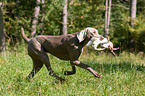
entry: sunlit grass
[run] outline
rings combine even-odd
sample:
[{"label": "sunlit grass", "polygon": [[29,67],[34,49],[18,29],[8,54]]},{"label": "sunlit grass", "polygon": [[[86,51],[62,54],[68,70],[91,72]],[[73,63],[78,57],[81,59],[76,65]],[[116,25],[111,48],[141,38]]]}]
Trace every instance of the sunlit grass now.
[{"label": "sunlit grass", "polygon": [[77,67],[77,71],[76,75],[66,76],[63,74],[65,70],[71,70],[71,67],[68,61],[63,61],[56,58],[50,55],[50,60],[52,67],[56,74],[65,78],[66,80],[65,82],[61,83],[59,81],[52,77],[48,75],[48,72],[45,66],[38,72],[34,78],[30,81],[25,80],[25,77],[29,74],[32,69],[32,63],[31,58],[27,55],[27,51],[25,47],[21,48],[17,51],[7,51],[4,56],[0,56],[0,86],[0,95],[4,96],[4,95],[8,96],[13,95],[11,96],[18,95],[33,95],[31,96],[37,95],[35,96],[42,95],[48,95],[46,96],[53,95],[57,96],[72,95],[87,96],[87,95],[91,96],[98,95],[108,95],[106,96],[118,95],[120,96],[124,95],[135,96],[133,95],[141,96],[145,95],[145,57],[141,55],[133,55],[135,54],[125,52],[120,54],[119,56],[115,57],[109,54],[110,55],[103,54],[97,55],[93,53],[86,54],[81,56],[80,61],[81,61],[89,65],[98,72],[104,76],[100,79],[96,78],[90,73],[86,70]]}]

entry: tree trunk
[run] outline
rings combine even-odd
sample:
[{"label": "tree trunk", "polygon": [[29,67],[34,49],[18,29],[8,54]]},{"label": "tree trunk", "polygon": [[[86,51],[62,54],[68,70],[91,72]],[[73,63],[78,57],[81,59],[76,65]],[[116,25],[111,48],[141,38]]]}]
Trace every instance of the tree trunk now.
[{"label": "tree trunk", "polygon": [[[133,27],[134,27],[135,20],[136,16],[136,12],[137,0],[131,0],[130,5],[130,26]],[[135,41],[133,37],[129,38],[130,40],[130,45],[129,46],[131,51],[135,51],[136,50],[135,47],[135,42],[133,41]]]},{"label": "tree trunk", "polygon": [[0,2],[0,52],[6,51],[5,50],[5,40],[4,29],[3,16],[3,9],[2,11],[3,7],[3,2]]},{"label": "tree trunk", "polygon": [[[45,0],[43,0],[41,1],[43,5],[41,11],[42,9],[42,19],[41,20],[42,26],[44,26],[44,22],[45,10],[44,11],[45,7]],[[41,36],[44,32],[44,30],[42,29]]]},{"label": "tree trunk", "polygon": [[104,36],[107,37],[108,35],[108,26],[107,21],[108,21],[107,17],[108,7],[108,0],[106,0],[106,4],[105,17],[105,31]]},{"label": "tree trunk", "polygon": [[31,35],[33,38],[36,33],[36,26],[38,22],[38,17],[40,9],[39,3],[40,5],[40,0],[37,0],[36,3],[35,11],[34,14],[34,18],[32,22],[32,30]]},{"label": "tree trunk", "polygon": [[108,22],[107,20],[108,30],[109,30],[110,19],[111,11],[111,2],[112,4],[111,0],[109,0],[109,4],[108,17]]},{"label": "tree trunk", "polygon": [[104,37],[107,37],[108,36],[109,26],[110,21],[111,9],[111,0],[109,0],[109,11],[108,8],[108,0],[106,0],[106,4],[105,17],[105,30]]},{"label": "tree trunk", "polygon": [[63,11],[63,24],[62,31],[63,35],[66,35],[67,33],[67,0],[65,0]]},{"label": "tree trunk", "polygon": [[134,25],[135,20],[136,16],[136,12],[137,0],[131,0],[130,7],[130,11],[131,23],[132,28]]}]

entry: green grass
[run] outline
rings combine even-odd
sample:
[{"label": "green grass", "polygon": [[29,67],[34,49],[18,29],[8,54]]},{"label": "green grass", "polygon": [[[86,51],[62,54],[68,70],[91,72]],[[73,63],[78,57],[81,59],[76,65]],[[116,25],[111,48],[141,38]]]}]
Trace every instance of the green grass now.
[{"label": "green grass", "polygon": [[145,95],[145,57],[140,55],[133,55],[135,54],[125,52],[116,57],[111,56],[113,55],[108,55],[104,54],[96,55],[92,53],[80,56],[80,61],[81,61],[89,65],[98,72],[104,76],[100,79],[95,77],[90,73],[86,70],[77,67],[77,71],[76,75],[66,76],[63,74],[65,70],[71,70],[71,67],[68,61],[63,61],[56,58],[50,55],[49,54],[51,65],[56,74],[65,78],[67,81],[60,83],[59,81],[52,77],[48,75],[48,72],[45,66],[36,74],[34,78],[30,81],[25,80],[25,77],[29,74],[32,69],[32,63],[31,58],[27,55],[27,51],[25,47],[21,47],[19,51],[8,51],[2,56],[0,56],[0,95],[3,96],[16,96],[21,95],[26,96],[24,95],[33,96],[65,96],[67,95],[72,96],[76,95],[77,96],[93,96],[97,95],[114,96],[112,95],[123,96],[125,95],[130,96],[141,96]]}]

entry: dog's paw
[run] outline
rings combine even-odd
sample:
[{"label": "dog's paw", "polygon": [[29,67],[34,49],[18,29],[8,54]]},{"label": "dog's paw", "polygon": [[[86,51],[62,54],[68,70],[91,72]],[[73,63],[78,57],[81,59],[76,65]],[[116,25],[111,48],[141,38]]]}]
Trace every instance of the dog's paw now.
[{"label": "dog's paw", "polygon": [[66,71],[65,70],[64,75],[71,75],[73,73],[70,71]]},{"label": "dog's paw", "polygon": [[65,70],[64,75],[72,75],[76,73],[74,70],[74,72],[72,71],[66,71]]},{"label": "dog's paw", "polygon": [[93,76],[100,78],[103,76],[98,73]]},{"label": "dog's paw", "polygon": [[61,77],[56,77],[56,79],[62,82],[63,81],[65,81],[65,79]]},{"label": "dog's paw", "polygon": [[66,71],[65,70],[64,75],[68,75],[68,72]]},{"label": "dog's paw", "polygon": [[99,74],[99,75],[96,76],[99,78],[101,78],[103,76]]}]

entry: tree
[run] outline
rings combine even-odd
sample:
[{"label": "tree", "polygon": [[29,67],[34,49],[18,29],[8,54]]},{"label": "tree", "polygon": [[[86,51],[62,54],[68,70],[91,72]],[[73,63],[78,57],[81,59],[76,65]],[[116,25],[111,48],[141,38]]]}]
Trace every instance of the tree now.
[{"label": "tree", "polygon": [[39,3],[40,5],[40,0],[37,0],[36,3],[35,11],[34,14],[34,18],[32,22],[32,30],[31,35],[33,38],[36,33],[36,26],[38,22],[38,17],[40,9]]},{"label": "tree", "polygon": [[[135,22],[136,14],[136,10],[137,0],[131,0],[130,5],[130,23],[131,27],[133,27]],[[131,37],[130,40],[130,45],[131,51],[134,51],[135,47],[134,49],[135,42],[133,41],[135,41],[133,37]]]},{"label": "tree", "polygon": [[107,12],[108,8],[108,0],[106,0],[106,4],[105,15],[105,31],[104,36],[106,37],[108,34],[108,27],[107,20],[108,20],[107,17],[108,10]]},{"label": "tree", "polygon": [[110,21],[111,9],[111,0],[109,0],[109,10],[108,7],[108,0],[106,0],[106,4],[105,17],[105,31],[104,36],[107,37],[108,36],[109,26]]},{"label": "tree", "polygon": [[135,20],[136,16],[136,12],[137,0],[131,0],[130,7],[130,11],[131,23],[132,28],[134,25]]},{"label": "tree", "polygon": [[[41,21],[43,27],[44,25],[44,19],[45,13],[44,15],[45,11],[44,8],[45,10],[45,0],[42,0],[42,4],[43,4],[41,11],[42,9],[42,16]],[[41,34],[45,33],[44,32],[44,29],[43,28]]]},{"label": "tree", "polygon": [[0,1],[0,52],[6,51],[5,50],[5,40],[4,29],[3,16],[3,7],[4,5],[3,0],[2,1],[1,3]]},{"label": "tree", "polygon": [[66,35],[67,33],[67,0],[65,0],[63,11],[63,24],[62,31],[63,35]]}]

